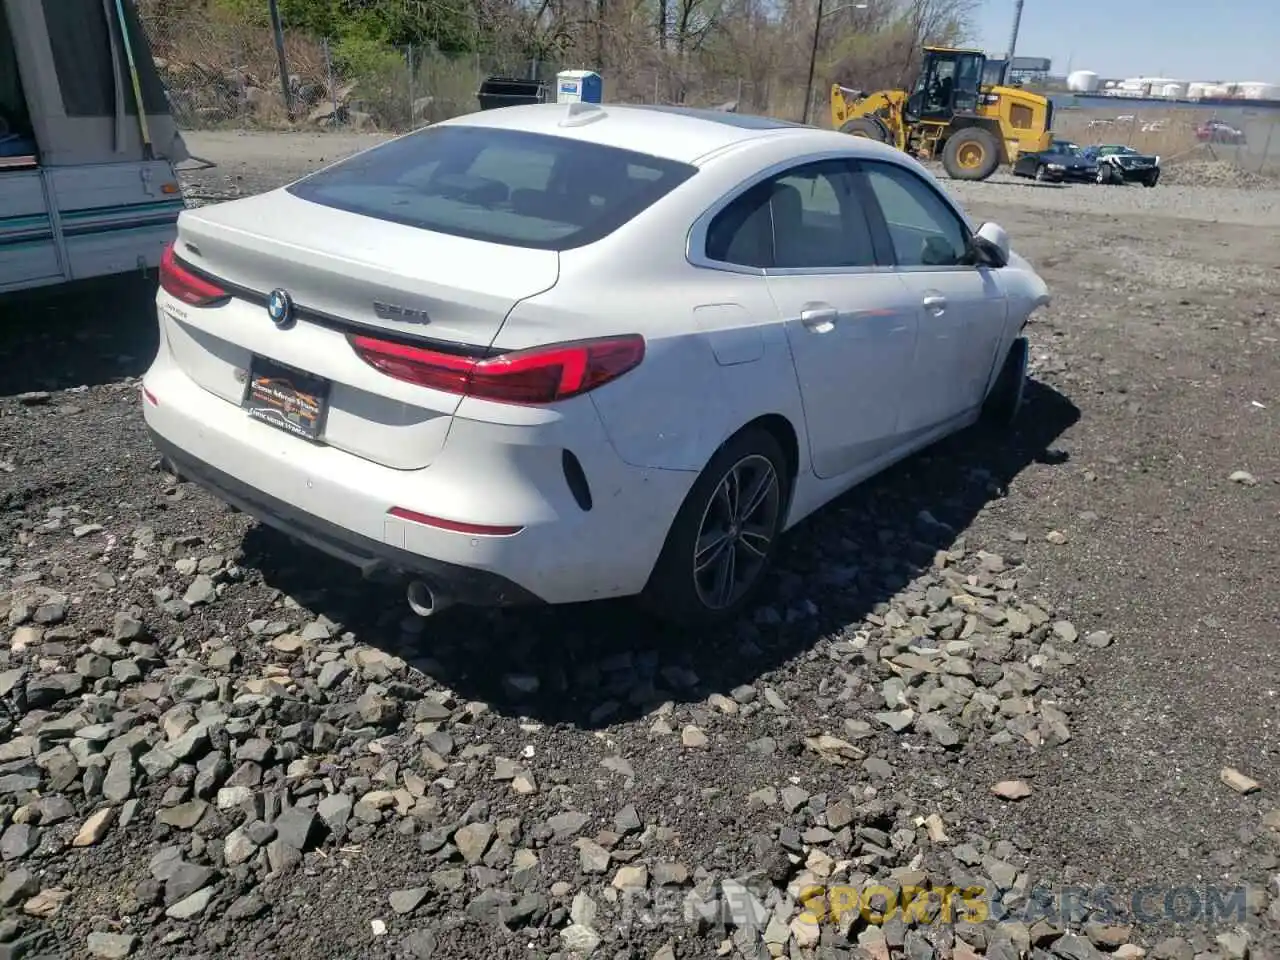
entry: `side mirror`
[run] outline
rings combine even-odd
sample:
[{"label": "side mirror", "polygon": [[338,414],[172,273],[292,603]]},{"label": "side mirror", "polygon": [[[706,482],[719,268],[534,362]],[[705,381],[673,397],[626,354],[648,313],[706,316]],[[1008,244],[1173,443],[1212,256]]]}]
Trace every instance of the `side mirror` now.
[{"label": "side mirror", "polygon": [[993,222],[987,222],[982,224],[973,238],[973,242],[981,265],[997,268],[1007,265],[1009,261],[1010,245],[1007,232],[999,225]]}]

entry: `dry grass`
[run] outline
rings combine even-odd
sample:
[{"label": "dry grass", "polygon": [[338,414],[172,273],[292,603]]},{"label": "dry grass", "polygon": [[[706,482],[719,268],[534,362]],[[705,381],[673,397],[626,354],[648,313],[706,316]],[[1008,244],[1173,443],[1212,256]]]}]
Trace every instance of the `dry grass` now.
[{"label": "dry grass", "polygon": [[1191,150],[1198,144],[1194,128],[1208,116],[1204,111],[1195,109],[1146,112],[1140,114],[1128,113],[1134,119],[1117,121],[1116,115],[1125,116],[1127,112],[1122,109],[1114,111],[1063,110],[1055,115],[1055,129],[1062,137],[1084,145],[1107,143],[1122,143],[1144,152],[1170,156]]}]

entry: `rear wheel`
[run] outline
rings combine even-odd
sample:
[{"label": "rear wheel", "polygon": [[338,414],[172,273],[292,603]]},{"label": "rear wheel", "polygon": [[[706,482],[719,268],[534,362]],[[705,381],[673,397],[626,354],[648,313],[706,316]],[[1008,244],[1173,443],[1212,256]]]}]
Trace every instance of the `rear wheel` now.
[{"label": "rear wheel", "polygon": [[1035,173],[1035,180],[1039,182],[1047,182],[1048,178],[1046,165],[1041,164],[1037,166]]},{"label": "rear wheel", "polygon": [[840,128],[841,132],[857,137],[870,139],[883,143],[888,143],[890,139],[889,130],[883,122],[875,117],[858,117],[846,121]]},{"label": "rear wheel", "polygon": [[1000,162],[999,143],[989,131],[979,127],[969,127],[956,132],[949,136],[943,150],[942,162],[947,173],[952,179],[971,180],[985,180],[994,173]]},{"label": "rear wheel", "polygon": [[790,494],[790,475],[782,449],[772,434],[761,428],[750,428],[733,437],[718,451],[701,474],[675,517],[665,544],[641,600],[655,615],[684,626],[710,625],[731,620],[750,602],[773,561]]}]

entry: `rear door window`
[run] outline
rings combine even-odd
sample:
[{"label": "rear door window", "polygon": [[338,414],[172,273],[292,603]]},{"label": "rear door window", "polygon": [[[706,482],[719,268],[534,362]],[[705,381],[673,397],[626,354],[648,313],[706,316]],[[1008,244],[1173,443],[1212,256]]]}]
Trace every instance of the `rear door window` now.
[{"label": "rear door window", "polygon": [[818,270],[876,265],[876,258],[871,233],[854,186],[856,174],[852,165],[839,159],[801,165],[750,188],[716,215],[707,229],[706,256],[713,261],[767,269],[795,269]]},{"label": "rear door window", "polygon": [[697,172],[696,167],[655,156],[561,137],[480,126],[442,125],[409,135],[357,155],[290,186],[289,191],[304,200],[367,216],[443,233],[517,246],[561,250],[589,244],[616,230]]}]

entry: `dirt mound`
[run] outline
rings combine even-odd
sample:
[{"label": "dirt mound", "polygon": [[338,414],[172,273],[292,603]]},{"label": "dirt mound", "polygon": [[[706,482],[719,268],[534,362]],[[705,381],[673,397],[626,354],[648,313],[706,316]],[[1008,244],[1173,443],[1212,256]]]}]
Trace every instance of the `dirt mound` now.
[{"label": "dirt mound", "polygon": [[1162,162],[1161,182],[1171,184],[1226,187],[1240,189],[1273,189],[1280,185],[1280,177],[1273,173],[1261,173],[1245,169],[1229,161],[1218,158],[1202,148]]}]

